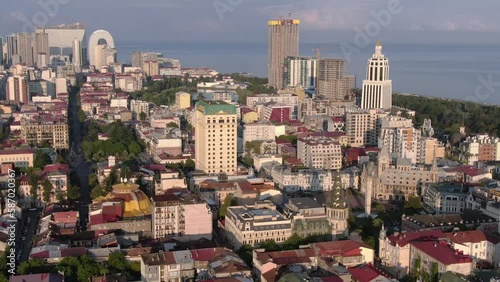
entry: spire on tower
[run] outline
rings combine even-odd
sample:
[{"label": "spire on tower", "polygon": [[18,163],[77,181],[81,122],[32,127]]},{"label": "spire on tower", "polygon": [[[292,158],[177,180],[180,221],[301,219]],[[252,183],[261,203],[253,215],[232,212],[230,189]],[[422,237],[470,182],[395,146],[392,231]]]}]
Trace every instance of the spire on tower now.
[{"label": "spire on tower", "polygon": [[344,191],[342,183],[341,176],[339,172],[332,172],[332,177],[334,182],[333,187],[331,192],[330,190],[330,206],[334,208],[343,208],[347,207],[345,199]]},{"label": "spire on tower", "polygon": [[381,40],[378,40],[376,44],[377,47],[382,47],[382,43]]}]

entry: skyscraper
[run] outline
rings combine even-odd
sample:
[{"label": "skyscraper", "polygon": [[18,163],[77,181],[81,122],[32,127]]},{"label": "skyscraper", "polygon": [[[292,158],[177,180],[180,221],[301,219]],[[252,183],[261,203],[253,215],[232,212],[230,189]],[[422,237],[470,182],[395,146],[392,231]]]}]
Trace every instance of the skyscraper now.
[{"label": "skyscraper", "polygon": [[[47,33],[49,42],[49,56],[71,56],[73,52],[73,41],[76,37],[80,41],[83,47],[81,48],[86,48],[86,31],[84,26],[79,23],[67,25],[63,24],[58,26],[46,27],[36,27],[35,33]],[[83,52],[84,57],[86,52]],[[85,63],[85,56],[83,59]]]},{"label": "skyscraper", "polygon": [[72,59],[72,63],[75,68],[80,68],[83,64],[83,53],[81,41],[77,38],[76,37],[73,41],[73,47],[72,45],[73,50],[72,52],[73,54]]},{"label": "skyscraper", "polygon": [[46,64],[48,62],[50,50],[49,49],[49,41],[48,34],[46,33],[34,33],[33,36],[33,55],[34,63],[39,67],[43,67],[44,63]]},{"label": "skyscraper", "polygon": [[200,101],[196,103],[195,117],[194,121],[195,125],[195,136],[196,168],[210,174],[217,174],[222,172],[232,175],[237,172],[237,129],[238,125],[237,118],[237,107],[221,101]]},{"label": "skyscraper", "polygon": [[346,80],[344,79],[345,65],[345,61],[338,59],[320,59],[318,65],[319,71],[318,80],[317,95],[329,100],[333,101],[338,102],[349,100],[349,91]]},{"label": "skyscraper", "polygon": [[17,37],[17,45],[18,55],[20,55],[21,64],[22,63],[29,65],[34,65],[33,48],[34,43],[33,40],[33,34],[29,33],[21,33],[16,35]]},{"label": "skyscraper", "polygon": [[9,66],[13,64],[12,57],[13,56],[18,54],[17,46],[17,36],[13,34],[7,36],[7,49],[6,64]]},{"label": "skyscraper", "polygon": [[3,39],[4,38],[0,37],[0,66],[3,66],[4,64],[4,59],[3,44]]},{"label": "skyscraper", "polygon": [[284,81],[284,87],[294,87],[299,85],[305,89],[312,88],[316,87],[317,73],[317,59],[312,57],[305,57],[289,56],[285,58]]},{"label": "skyscraper", "polygon": [[[115,47],[114,40],[110,33],[104,30],[98,30],[93,32],[89,39],[88,49],[88,53],[89,65],[94,66],[98,69],[100,69],[100,65],[105,65],[108,61],[107,59],[103,59],[103,53],[105,58],[109,58],[109,56],[113,51]],[[96,54],[97,51],[100,54]],[[116,49],[115,52],[116,55]]]},{"label": "skyscraper", "polygon": [[295,19],[279,20],[272,20],[268,22],[269,30],[268,68],[269,85],[279,89],[283,89],[284,74],[283,76],[284,70],[285,58],[288,56],[299,56],[299,29],[300,21]]},{"label": "skyscraper", "polygon": [[392,82],[390,79],[389,66],[389,62],[382,52],[382,44],[380,41],[376,43],[375,52],[372,57],[368,60],[366,78],[363,82],[361,105],[361,108],[366,109],[390,109],[392,106]]}]

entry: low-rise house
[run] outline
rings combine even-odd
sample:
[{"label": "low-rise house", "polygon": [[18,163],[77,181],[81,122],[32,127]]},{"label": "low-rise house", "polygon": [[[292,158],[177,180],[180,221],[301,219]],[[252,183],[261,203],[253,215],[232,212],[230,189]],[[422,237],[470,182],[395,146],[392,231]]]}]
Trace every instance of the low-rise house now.
[{"label": "low-rise house", "polygon": [[445,235],[450,242],[454,249],[461,251],[465,254],[470,256],[475,262],[480,263],[486,262],[491,266],[498,266],[500,262],[500,237],[491,233],[487,233],[481,230],[473,230],[471,231],[462,231],[447,233]]},{"label": "low-rise house", "polygon": [[348,268],[364,264],[373,263],[375,254],[374,250],[364,243],[351,240],[346,240],[342,241],[324,242],[310,244],[313,250],[314,250],[315,256],[319,258],[317,262],[318,263],[318,267],[325,271],[332,273],[331,268],[337,264],[340,264]]},{"label": "low-rise house", "polygon": [[389,276],[373,266],[372,264],[362,265],[352,268],[347,269],[351,275],[351,281],[356,282],[393,282],[399,280],[389,278]]},{"label": "low-rise house", "polygon": [[474,268],[474,264],[472,259],[461,251],[455,249],[447,242],[443,240],[428,240],[414,241],[410,243],[410,273],[417,271],[431,273],[434,266],[437,265],[438,273],[444,273],[449,271],[467,276],[471,274]]}]

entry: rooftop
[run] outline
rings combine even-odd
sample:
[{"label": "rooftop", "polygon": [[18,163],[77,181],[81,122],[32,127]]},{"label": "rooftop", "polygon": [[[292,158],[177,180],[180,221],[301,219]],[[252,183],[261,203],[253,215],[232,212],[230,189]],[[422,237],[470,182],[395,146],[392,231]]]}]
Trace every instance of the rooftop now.
[{"label": "rooftop", "polygon": [[289,203],[294,205],[295,206],[300,209],[307,209],[318,208],[322,208],[323,206],[321,205],[315,200],[311,198],[307,198],[305,197],[303,198],[293,198],[289,199]]},{"label": "rooftop", "polygon": [[412,246],[420,250],[436,260],[446,265],[466,263],[471,263],[472,261],[469,256],[455,250],[446,242],[442,241],[429,240],[427,241],[416,241],[411,243]]},{"label": "rooftop", "polygon": [[233,115],[237,114],[237,107],[235,106],[222,101],[214,100],[216,101],[200,101],[196,103],[196,107],[199,111],[203,112],[204,115]]}]

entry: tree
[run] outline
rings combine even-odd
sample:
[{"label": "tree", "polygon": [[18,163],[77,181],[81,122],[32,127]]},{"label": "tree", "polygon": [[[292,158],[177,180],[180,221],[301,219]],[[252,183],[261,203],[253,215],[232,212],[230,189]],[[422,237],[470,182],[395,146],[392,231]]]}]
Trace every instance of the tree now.
[{"label": "tree", "polygon": [[42,152],[42,150],[37,150],[34,157],[33,164],[34,167],[39,169],[43,169],[46,165],[51,163],[51,160],[49,155],[45,153]]},{"label": "tree", "polygon": [[147,117],[147,114],[144,112],[140,112],[139,117],[139,118],[141,121],[145,121]]},{"label": "tree", "polygon": [[42,195],[43,193],[43,199],[45,203],[49,203],[51,199],[52,195],[53,186],[51,182],[47,179],[45,179],[42,184],[42,188],[43,190]]},{"label": "tree", "polygon": [[431,271],[431,275],[430,280],[433,282],[438,282],[439,280],[439,267],[437,263],[433,261]]},{"label": "tree", "polygon": [[280,245],[277,244],[276,241],[272,240],[268,240],[259,244],[259,247],[264,249],[267,251],[265,252],[281,251],[281,249]]},{"label": "tree", "polygon": [[51,267],[44,262],[43,260],[39,259],[31,259],[27,261],[20,264],[17,270],[17,274],[19,275],[34,274],[50,272]]},{"label": "tree", "polygon": [[383,224],[383,220],[380,218],[375,218],[373,221],[373,226],[378,228],[379,227]]},{"label": "tree", "polygon": [[404,207],[406,209],[418,210],[422,209],[422,205],[420,197],[416,196],[409,196],[407,202],[405,202]]},{"label": "tree", "polygon": [[94,201],[97,198],[105,195],[105,192],[103,188],[99,185],[95,187],[91,190],[91,196]]},{"label": "tree", "polygon": [[188,161],[187,159],[184,165],[184,169],[189,172],[194,171],[195,169],[195,163],[192,159],[188,159]]},{"label": "tree", "polygon": [[112,270],[113,270],[118,273],[122,273],[126,270],[128,265],[126,260],[125,257],[122,252],[118,251],[114,251],[116,252],[111,253],[108,258],[108,263]]},{"label": "tree", "polygon": [[67,190],[67,198],[70,200],[77,201],[79,200],[81,196],[79,187],[72,185],[68,185]]},{"label": "tree", "polygon": [[38,199],[38,195],[39,181],[38,175],[35,173],[33,172],[28,175],[28,183],[30,186],[30,193],[32,198],[34,199]]},{"label": "tree", "polygon": [[226,216],[227,210],[228,207],[231,206],[232,201],[233,197],[232,195],[227,195],[225,198],[223,203],[220,207],[219,212],[219,216],[220,218],[224,218]]},{"label": "tree", "polygon": [[384,213],[386,211],[385,207],[381,204],[376,204],[375,209],[377,212],[378,213]]},{"label": "tree", "polygon": [[170,122],[165,126],[168,128],[179,128],[178,124],[174,122]]}]

